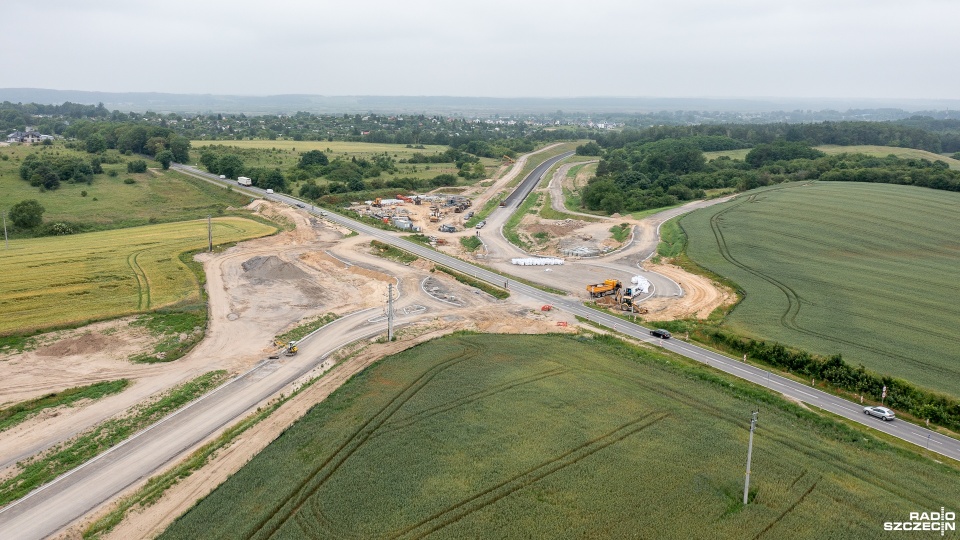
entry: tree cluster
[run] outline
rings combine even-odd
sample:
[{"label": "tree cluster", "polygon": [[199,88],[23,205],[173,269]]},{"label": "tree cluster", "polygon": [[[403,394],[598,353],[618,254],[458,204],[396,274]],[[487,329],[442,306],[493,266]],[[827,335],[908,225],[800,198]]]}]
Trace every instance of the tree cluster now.
[{"label": "tree cluster", "polygon": [[120,123],[100,121],[80,121],[70,125],[65,131],[63,135],[77,139],[81,148],[90,153],[102,153],[108,149],[115,149],[122,153],[151,155],[167,168],[170,162],[185,163],[189,161],[190,141],[167,127],[153,126],[127,122]]},{"label": "tree cluster", "polygon": [[[656,126],[644,130],[630,129],[598,136],[596,141],[606,149],[621,148],[631,143],[656,141],[664,139],[687,138],[703,136],[718,138],[704,140],[701,149],[707,151],[746,148],[759,144],[769,144],[779,140],[802,143],[808,146],[829,145],[875,145],[914,148],[937,153],[944,151],[940,134],[909,125],[887,122],[848,121],[805,124],[776,123],[772,124],[709,124],[681,126]],[[721,144],[729,147],[714,147]]]},{"label": "tree cluster", "polygon": [[758,144],[747,155],[744,161],[722,157],[706,162],[696,140],[678,139],[664,139],[653,142],[630,143],[623,147],[606,151],[597,169],[596,177],[589,182],[582,194],[582,203],[586,208],[608,212],[628,212],[674,205],[680,202],[703,196],[707,189],[732,188],[741,191],[786,181],[807,180],[876,182],[912,185],[947,190],[960,190],[960,172],[951,170],[945,162],[922,159],[902,159],[892,155],[882,158],[858,154],[827,155],[802,143],[784,141]]},{"label": "tree cluster", "polygon": [[[45,190],[56,190],[62,182],[72,183],[83,182],[90,183],[95,173],[94,165],[77,156],[61,155],[51,156],[39,153],[31,153],[25,157],[20,167],[19,172],[21,179],[30,182],[31,186],[40,187]],[[95,165],[99,169],[99,160]]]}]

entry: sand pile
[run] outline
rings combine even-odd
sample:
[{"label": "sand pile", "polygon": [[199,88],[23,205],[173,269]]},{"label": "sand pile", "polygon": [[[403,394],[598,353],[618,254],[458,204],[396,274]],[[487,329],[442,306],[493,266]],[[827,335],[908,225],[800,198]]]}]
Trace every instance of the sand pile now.
[{"label": "sand pile", "polygon": [[256,256],[242,263],[242,267],[245,273],[245,277],[253,281],[262,282],[280,280],[295,280],[308,278],[308,275],[304,271],[292,264],[284,261],[276,256]]},{"label": "sand pile", "polygon": [[98,333],[88,333],[82,335],[58,341],[48,346],[37,349],[35,354],[42,356],[59,357],[86,354],[90,354],[116,345],[115,341]]}]

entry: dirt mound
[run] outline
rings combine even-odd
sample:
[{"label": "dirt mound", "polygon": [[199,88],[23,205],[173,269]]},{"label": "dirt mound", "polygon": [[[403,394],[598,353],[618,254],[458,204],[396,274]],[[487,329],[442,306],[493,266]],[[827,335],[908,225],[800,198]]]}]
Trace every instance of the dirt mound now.
[{"label": "dirt mound", "polygon": [[47,346],[36,349],[37,356],[59,357],[86,354],[90,354],[107,349],[115,345],[114,340],[101,334],[89,332],[79,336],[61,340]]},{"label": "dirt mound", "polygon": [[247,278],[257,281],[294,280],[307,278],[308,276],[303,270],[292,264],[282,260],[276,256],[257,256],[246,261],[241,264]]}]

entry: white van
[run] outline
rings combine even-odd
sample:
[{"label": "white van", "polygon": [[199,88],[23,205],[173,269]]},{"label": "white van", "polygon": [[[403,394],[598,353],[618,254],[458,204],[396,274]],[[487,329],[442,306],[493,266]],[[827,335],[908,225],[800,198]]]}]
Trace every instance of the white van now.
[{"label": "white van", "polygon": [[266,189],[266,193],[269,194],[274,194],[274,190],[272,189]]}]

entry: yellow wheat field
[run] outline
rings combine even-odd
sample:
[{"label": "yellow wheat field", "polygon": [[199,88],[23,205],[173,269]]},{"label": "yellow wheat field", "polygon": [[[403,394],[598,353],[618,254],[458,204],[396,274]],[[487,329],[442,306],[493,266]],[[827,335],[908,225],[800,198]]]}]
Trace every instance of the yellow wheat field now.
[{"label": "yellow wheat field", "polygon": [[[50,237],[10,241],[9,247],[0,253],[0,334],[11,334],[140,312],[184,302],[199,302],[200,291],[196,276],[177,258],[180,253],[205,247],[207,243],[207,220],[197,220],[59,237]],[[234,216],[213,219],[213,243],[219,244],[263,236],[276,232],[274,227]]]}]

